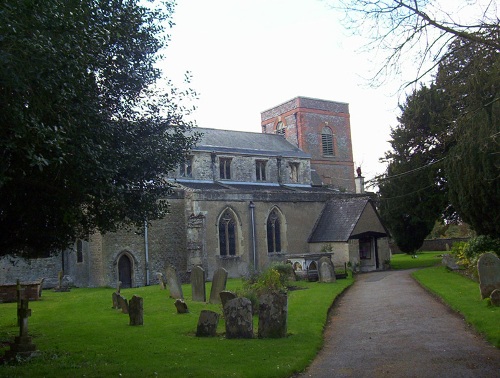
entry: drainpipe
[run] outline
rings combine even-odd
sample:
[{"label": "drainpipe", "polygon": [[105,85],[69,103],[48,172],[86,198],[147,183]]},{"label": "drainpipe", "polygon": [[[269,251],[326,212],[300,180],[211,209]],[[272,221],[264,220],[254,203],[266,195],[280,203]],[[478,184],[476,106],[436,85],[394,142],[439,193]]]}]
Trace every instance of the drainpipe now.
[{"label": "drainpipe", "polygon": [[255,205],[252,200],[251,202],[250,200],[249,206],[251,218],[252,243],[253,257],[253,261],[254,271],[257,271],[256,249],[255,225],[255,215],[254,213],[255,209]]},{"label": "drainpipe", "polygon": [[146,274],[146,286],[150,286],[150,280],[149,261],[149,252],[148,233],[148,223],[146,219],[144,222],[144,231],[145,251],[145,260]]}]

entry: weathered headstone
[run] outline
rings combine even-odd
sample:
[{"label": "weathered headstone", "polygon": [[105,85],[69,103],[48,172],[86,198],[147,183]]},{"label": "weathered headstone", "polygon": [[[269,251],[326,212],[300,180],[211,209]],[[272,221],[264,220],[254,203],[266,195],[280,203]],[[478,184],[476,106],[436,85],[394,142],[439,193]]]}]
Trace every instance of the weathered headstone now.
[{"label": "weathered headstone", "polygon": [[479,257],[477,265],[478,270],[480,287],[480,291],[482,299],[488,298],[495,289],[500,289],[500,259],[493,253],[485,253]]},{"label": "weathered headstone", "polygon": [[28,319],[31,315],[31,309],[29,309],[29,299],[24,297],[24,290],[18,290],[18,297],[19,299],[17,312],[18,322],[20,329],[19,336],[15,336],[15,341],[11,344],[10,349],[5,354],[5,359],[8,360],[14,359],[20,356],[26,358],[31,356],[36,350],[36,346],[32,343],[32,339],[28,332]]},{"label": "weathered headstone", "polygon": [[177,310],[177,313],[180,314],[184,314],[189,312],[188,309],[188,307],[186,303],[183,299],[177,299],[174,304]]},{"label": "weathered headstone", "polygon": [[220,297],[222,306],[224,307],[225,304],[230,300],[237,298],[237,296],[234,292],[224,290],[219,293]]},{"label": "weathered headstone", "polygon": [[259,299],[259,312],[258,335],[259,338],[281,338],[286,337],[287,331],[287,317],[288,313],[287,300],[287,293],[269,293],[262,295]]},{"label": "weathered headstone", "polygon": [[167,266],[166,273],[166,278],[167,282],[170,292],[170,297],[176,299],[183,299],[182,287],[181,286],[175,267],[171,266]]},{"label": "weathered headstone", "polygon": [[448,254],[443,254],[442,259],[442,265],[451,270],[459,270],[460,268],[454,255],[447,253]]},{"label": "weathered headstone", "polygon": [[253,338],[253,321],[252,304],[250,300],[246,298],[236,298],[227,302],[223,309],[225,318],[226,338],[230,339],[239,338]]},{"label": "weathered headstone", "polygon": [[201,337],[211,337],[216,336],[216,332],[219,320],[220,315],[214,311],[206,310],[202,310],[198,322],[197,327],[196,336]]},{"label": "weathered headstone", "polygon": [[192,269],[191,274],[192,299],[194,301],[205,302],[206,300],[205,272],[201,266],[197,266]]},{"label": "weathered headstone", "polygon": [[491,303],[493,306],[500,307],[500,289],[494,289],[490,296]]},{"label": "weathered headstone", "polygon": [[334,269],[334,266],[330,258],[326,257],[321,257],[319,260],[318,264],[319,268],[318,273],[320,282],[330,283],[331,282],[335,282],[336,280]]},{"label": "weathered headstone", "polygon": [[159,282],[160,289],[163,290],[165,289],[165,284],[163,280],[163,274],[159,272],[157,274],[157,278]]},{"label": "weathered headstone", "polygon": [[135,295],[130,299],[129,303],[129,307],[128,305],[130,323],[129,324],[133,326],[138,325],[143,325],[143,298]]},{"label": "weathered headstone", "polygon": [[215,272],[213,277],[211,289],[209,302],[213,304],[221,304],[220,297],[220,292],[224,291],[226,287],[228,272],[223,268],[218,268]]},{"label": "weathered headstone", "polygon": [[113,309],[117,309],[121,308],[119,306],[118,298],[119,294],[115,292],[113,292],[112,295],[112,307]]},{"label": "weathered headstone", "polygon": [[118,295],[118,305],[119,307],[122,311],[122,313],[128,314],[129,312],[127,299],[121,295]]},{"label": "weathered headstone", "polygon": [[69,282],[69,281],[67,278],[66,281],[63,280],[65,276],[63,271],[59,271],[58,274],[58,284],[54,289],[55,292],[66,292],[70,291]]}]

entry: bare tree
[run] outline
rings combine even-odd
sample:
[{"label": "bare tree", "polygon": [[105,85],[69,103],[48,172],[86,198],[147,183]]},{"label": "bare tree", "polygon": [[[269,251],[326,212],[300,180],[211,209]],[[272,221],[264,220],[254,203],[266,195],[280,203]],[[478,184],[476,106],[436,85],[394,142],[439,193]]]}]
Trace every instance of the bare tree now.
[{"label": "bare tree", "polygon": [[474,0],[447,2],[447,7],[452,9],[445,9],[444,1],[422,0],[340,0],[340,6],[338,1],[331,7],[342,10],[345,14],[345,26],[350,33],[367,38],[368,42],[365,46],[375,57],[377,53],[383,53],[382,64],[375,70],[374,78],[377,83],[391,75],[399,76],[407,64],[411,64],[411,68],[417,70],[410,81],[405,84],[410,85],[418,82],[434,70],[445,57],[450,43],[457,38],[471,41],[497,51],[500,50],[500,22],[496,0]]}]

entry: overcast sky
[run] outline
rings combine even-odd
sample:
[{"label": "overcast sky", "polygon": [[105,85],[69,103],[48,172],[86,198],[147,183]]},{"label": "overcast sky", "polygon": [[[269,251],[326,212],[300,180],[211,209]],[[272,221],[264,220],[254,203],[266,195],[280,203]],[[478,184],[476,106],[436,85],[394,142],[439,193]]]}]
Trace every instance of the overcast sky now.
[{"label": "overcast sky", "polygon": [[166,75],[178,85],[188,70],[193,76],[191,86],[199,93],[198,108],[194,115],[199,127],[205,127],[260,132],[260,112],[299,96],[303,96],[348,103],[350,108],[351,126],[355,168],[360,165],[367,180],[384,171],[385,166],[379,163],[379,158],[389,149],[390,127],[397,125],[398,107],[397,90],[402,83],[397,80],[375,89],[370,88],[368,78],[379,68],[378,63],[373,63],[374,53],[362,53],[358,51],[364,42],[347,34],[341,24],[342,15],[333,10],[321,0],[179,0],[174,16],[175,25],[171,32],[171,41],[166,53],[166,59],[162,66]]}]

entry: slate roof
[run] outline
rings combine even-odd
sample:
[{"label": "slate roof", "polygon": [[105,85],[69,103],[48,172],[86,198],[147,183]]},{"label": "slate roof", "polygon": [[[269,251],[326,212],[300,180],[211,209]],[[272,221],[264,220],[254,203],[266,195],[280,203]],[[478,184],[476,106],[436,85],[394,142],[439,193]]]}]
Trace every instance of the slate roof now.
[{"label": "slate roof", "polygon": [[281,135],[218,129],[202,128],[197,128],[192,131],[202,133],[201,139],[193,149],[195,151],[212,151],[222,153],[232,153],[249,154],[259,156],[278,156],[310,159],[310,155],[304,152],[289,142]]},{"label": "slate roof", "polygon": [[320,216],[309,238],[308,242],[347,242],[351,235],[365,208],[369,203],[369,198],[365,197],[351,197],[353,198],[331,199],[326,203]]}]

